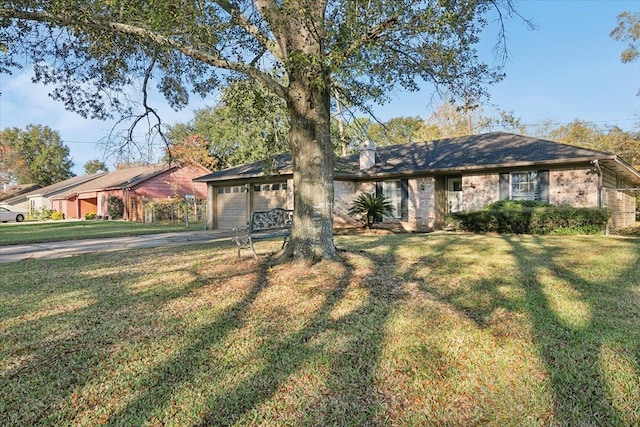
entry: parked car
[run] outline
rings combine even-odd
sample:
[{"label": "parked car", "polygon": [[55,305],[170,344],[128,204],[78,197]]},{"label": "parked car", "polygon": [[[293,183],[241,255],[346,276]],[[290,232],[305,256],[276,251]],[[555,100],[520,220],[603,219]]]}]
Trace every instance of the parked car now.
[{"label": "parked car", "polygon": [[0,207],[0,222],[6,222],[13,221],[20,222],[24,221],[26,213],[22,212],[15,212],[8,209],[4,207]]}]

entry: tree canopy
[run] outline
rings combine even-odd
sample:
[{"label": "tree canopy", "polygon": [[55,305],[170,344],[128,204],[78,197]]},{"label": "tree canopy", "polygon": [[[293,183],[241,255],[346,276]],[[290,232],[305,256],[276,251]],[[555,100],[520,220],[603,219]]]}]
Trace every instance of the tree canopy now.
[{"label": "tree canopy", "polygon": [[84,168],[86,174],[92,174],[103,171],[108,173],[109,169],[104,162],[97,159],[92,159],[94,160],[90,160],[85,163]]},{"label": "tree canopy", "polygon": [[617,20],[617,26],[611,31],[610,36],[618,41],[627,42],[627,47],[621,52],[621,61],[624,63],[628,63],[637,60],[640,53],[639,49],[640,31],[640,13],[634,13],[626,11],[618,15]]},{"label": "tree canopy", "polygon": [[636,168],[640,167],[640,134],[636,131],[626,131],[616,126],[606,126],[603,128],[591,123],[577,119],[570,123],[559,126],[552,130],[549,137],[556,141],[572,145],[600,151],[609,152],[617,155]]},{"label": "tree canopy", "polygon": [[288,125],[286,106],[282,100],[266,91],[261,85],[242,80],[236,82],[222,90],[220,101],[217,106],[196,111],[194,119],[190,123],[173,125],[167,133],[167,137],[170,142],[168,149],[169,157],[190,163],[198,163],[212,170],[224,168],[255,160],[261,160],[289,150]]},{"label": "tree canopy", "polygon": [[61,142],[59,134],[46,126],[36,125],[29,125],[23,130],[16,128],[7,128],[0,132],[0,174],[1,184],[23,184],[34,183],[46,186],[75,176],[71,170],[74,164],[69,157],[69,148]]},{"label": "tree canopy", "polygon": [[[0,59],[0,70],[5,71],[20,67],[24,58],[30,58],[35,70],[35,80],[56,85],[51,95],[82,116],[103,118],[118,112],[125,118],[132,114],[129,85],[141,84],[141,115],[133,123],[140,123],[143,117],[159,119],[148,97],[148,87],[153,83],[175,109],[187,105],[190,91],[204,96],[231,79],[241,76],[258,82],[285,102],[289,119],[289,142],[293,160],[294,216],[288,255],[306,259],[334,257],[336,252],[333,242],[333,148],[330,129],[331,94],[338,94],[343,103],[369,111],[372,103],[385,103],[394,89],[417,91],[425,80],[446,91],[453,97],[473,104],[486,94],[485,85],[502,79],[501,69],[481,62],[476,47],[482,32],[494,18],[505,19],[515,13],[510,0],[373,0],[364,2],[349,0],[231,0],[203,1],[179,0],[59,0],[54,2],[38,0],[8,0],[0,5],[0,45],[5,54]],[[498,22],[498,41],[506,39]]]},{"label": "tree canopy", "polygon": [[638,49],[638,41],[640,38],[640,13],[634,13],[626,11],[618,15],[617,20],[617,26],[611,31],[610,36],[616,40],[626,42],[628,46],[621,52],[621,61],[625,63],[631,62],[636,60],[640,53]]}]

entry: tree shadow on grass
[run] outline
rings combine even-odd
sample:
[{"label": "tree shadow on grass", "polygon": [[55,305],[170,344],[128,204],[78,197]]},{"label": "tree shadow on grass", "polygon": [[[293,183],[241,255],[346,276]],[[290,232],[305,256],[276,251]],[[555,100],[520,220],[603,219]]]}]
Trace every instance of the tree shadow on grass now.
[{"label": "tree shadow on grass", "polygon": [[[3,266],[7,275],[0,282],[0,294],[5,304],[0,321],[0,392],[0,422],[3,426],[14,425],[58,425],[68,423],[78,410],[99,406],[100,402],[75,402],[79,390],[104,374],[96,370],[115,355],[119,346],[153,339],[156,320],[147,316],[152,310],[170,301],[190,295],[208,284],[197,269],[167,266],[167,270],[177,271],[192,279],[185,283],[164,288],[156,284],[163,278],[146,278],[145,263],[157,262],[158,257],[171,255],[171,250],[159,250],[135,251],[136,257],[131,257],[129,252],[83,256],[47,261],[29,261]],[[148,289],[133,293],[136,283],[154,282]],[[231,273],[240,277],[251,272],[242,271]]]},{"label": "tree shadow on grass", "polygon": [[[634,396],[640,374],[640,324],[638,320],[638,305],[628,301],[637,301],[638,269],[640,265],[640,250],[635,251],[632,262],[623,268],[609,267],[615,274],[596,273],[594,277],[585,277],[579,274],[580,253],[566,253],[577,249],[553,244],[551,240],[526,236],[501,236],[508,245],[503,255],[515,262],[511,269],[503,265],[496,271],[512,271],[513,277],[491,275],[474,277],[474,269],[481,270],[487,266],[472,265],[475,261],[461,260],[455,250],[464,247],[464,242],[457,238],[449,239],[446,244],[430,246],[430,254],[422,257],[407,273],[409,280],[421,281],[421,288],[462,316],[474,322],[481,328],[495,328],[495,314],[514,313],[525,313],[531,324],[532,336],[549,376],[549,388],[552,394],[553,412],[547,422],[565,425],[638,425],[640,421],[640,398]],[[606,369],[605,353],[627,369],[628,384],[616,384],[614,362]],[[460,284],[438,282],[438,276],[459,279],[463,277]],[[427,277],[421,271],[426,266],[434,266],[433,274]],[[486,255],[481,261],[487,263],[496,262]],[[568,260],[573,265],[567,266],[562,260]],[[513,331],[506,331],[507,338]]]},{"label": "tree shadow on grass", "polygon": [[[621,351],[623,356],[630,351],[634,352],[631,380],[640,378],[640,324],[637,318],[637,303],[634,307],[622,305],[628,302],[637,300],[632,288],[638,286],[637,273],[640,263],[640,249],[635,252],[635,261],[625,269],[620,269],[612,279],[587,279],[560,262],[561,249],[545,243],[541,238],[534,238],[535,248],[523,245],[519,239],[506,235],[505,239],[511,246],[513,255],[521,272],[527,307],[535,330],[535,338],[540,348],[541,355],[550,373],[557,421],[567,425],[638,425],[640,421],[640,396],[615,396],[616,378],[609,377],[616,372],[607,371],[604,353],[608,351]],[[563,307],[563,301],[553,301],[549,287],[564,286],[568,305]],[[635,414],[627,412],[624,404],[613,400],[621,397],[635,402]],[[608,267],[617,270],[616,266],[612,265]],[[608,298],[609,291],[613,297]]]},{"label": "tree shadow on grass", "polygon": [[[148,282],[144,268],[131,272],[136,265],[170,255],[168,250],[140,251],[134,262],[126,254],[86,256],[53,261],[33,261],[34,268],[56,271],[65,276],[64,283],[56,287],[47,287],[45,281],[34,285],[33,301],[56,300],[73,294],[86,302],[62,312],[42,310],[42,317],[22,298],[24,304],[8,315],[8,320],[24,318],[22,323],[2,325],[11,342],[4,342],[10,351],[23,354],[25,358],[3,372],[0,387],[10,393],[0,407],[0,419],[4,425],[56,425],[82,421],[116,425],[162,422],[184,425],[231,425],[239,420],[264,419],[268,423],[285,423],[311,425],[378,425],[385,401],[376,393],[375,374],[384,335],[384,325],[401,293],[390,284],[369,277],[384,277],[397,268],[391,247],[387,253],[380,255],[358,255],[359,261],[346,255],[342,272],[334,283],[328,283],[314,290],[324,301],[304,320],[302,328],[278,331],[278,326],[248,315],[254,304],[272,288],[273,270],[267,262],[226,262],[226,276],[204,272],[201,266],[187,263],[186,267],[166,266],[167,272],[181,271],[189,282],[164,287]],[[193,302],[215,282],[223,286],[226,280],[251,279],[243,288],[244,295],[215,313],[212,319],[195,328],[180,324],[181,317],[168,321],[172,324],[157,324],[167,319],[148,319],[158,313],[153,310],[189,296]],[[157,341],[155,334],[176,333],[183,328],[186,346],[177,346],[165,359],[136,371],[128,365],[140,365],[137,354],[122,354],[122,346],[131,351],[150,351]],[[256,344],[245,355],[229,354],[224,346],[248,331],[255,335],[256,324],[265,325],[264,336],[252,337]],[[275,403],[273,408],[264,410],[270,399],[289,387],[299,387],[306,394],[295,402]],[[208,386],[194,391],[204,399],[181,404],[178,398],[204,377],[208,377]],[[131,370],[128,383],[117,385],[105,370]],[[361,300],[348,299],[353,306],[344,307],[345,293],[355,290],[367,295]],[[356,277],[354,263],[369,263],[371,270],[365,277]],[[117,399],[131,399],[114,412],[109,409]],[[46,325],[55,325],[57,331],[66,330],[66,336],[54,335]],[[277,413],[278,405],[288,405],[286,411],[297,408],[292,414]],[[8,385],[19,380],[25,383],[23,388]],[[312,376],[307,385],[299,376]],[[312,273],[300,279],[314,281]],[[130,387],[129,393],[113,387]],[[275,318],[281,317],[278,308],[274,308]],[[37,336],[25,339],[34,330]]]},{"label": "tree shadow on grass", "polygon": [[[375,390],[375,372],[383,340],[385,323],[394,306],[393,293],[388,292],[389,284],[361,282],[354,275],[354,267],[348,259],[341,263],[344,269],[335,282],[310,291],[308,298],[314,298],[313,292],[318,292],[323,299],[323,303],[303,321],[304,326],[298,329],[267,332],[255,347],[249,350],[246,369],[230,366],[238,378],[224,378],[229,373],[222,370],[212,373],[211,384],[219,390],[207,390],[209,396],[202,406],[199,425],[232,425],[236,423],[261,422],[300,425],[380,425],[379,418],[383,403]],[[145,376],[151,380],[147,392],[139,396],[120,412],[109,417],[116,423],[122,419],[150,420],[154,415],[148,403],[169,401],[196,377],[201,375],[200,366],[205,363],[205,358],[230,356],[213,354],[210,350],[256,321],[247,314],[262,293],[269,292],[274,272],[268,264],[262,262],[260,273],[246,297],[198,331],[196,340]],[[392,255],[386,254],[384,262],[373,255],[369,260],[372,276],[382,276],[395,268]],[[355,287],[366,293],[367,297],[350,309],[337,310],[344,301],[345,293]],[[288,393],[297,388],[301,394],[294,402],[287,402],[284,396],[279,403],[268,402],[277,394]],[[311,275],[301,274],[301,280],[314,280]],[[278,309],[274,307],[273,311],[278,318]],[[291,286],[304,286],[294,282]],[[221,364],[229,362],[220,359]]]}]

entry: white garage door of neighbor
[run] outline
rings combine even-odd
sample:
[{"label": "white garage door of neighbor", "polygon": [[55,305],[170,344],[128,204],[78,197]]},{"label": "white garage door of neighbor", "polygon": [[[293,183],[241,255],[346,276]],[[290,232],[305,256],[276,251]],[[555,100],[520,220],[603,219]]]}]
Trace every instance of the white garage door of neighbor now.
[{"label": "white garage door of neighbor", "polygon": [[236,227],[246,227],[248,216],[247,210],[248,193],[244,191],[244,187],[238,186],[233,187],[218,187],[217,192],[216,210],[217,228],[222,229],[230,229]]}]

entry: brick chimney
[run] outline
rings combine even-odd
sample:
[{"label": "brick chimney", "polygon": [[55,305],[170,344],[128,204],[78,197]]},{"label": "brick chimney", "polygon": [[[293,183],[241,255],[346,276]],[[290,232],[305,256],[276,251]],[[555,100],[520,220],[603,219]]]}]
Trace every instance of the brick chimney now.
[{"label": "brick chimney", "polygon": [[366,140],[361,144],[360,151],[360,155],[359,160],[360,166],[360,170],[365,170],[369,169],[375,165],[376,161],[376,150],[374,145],[370,140]]}]

